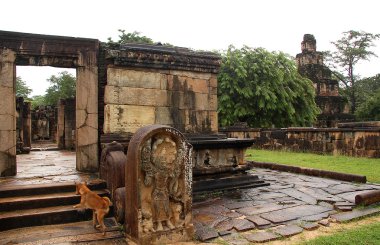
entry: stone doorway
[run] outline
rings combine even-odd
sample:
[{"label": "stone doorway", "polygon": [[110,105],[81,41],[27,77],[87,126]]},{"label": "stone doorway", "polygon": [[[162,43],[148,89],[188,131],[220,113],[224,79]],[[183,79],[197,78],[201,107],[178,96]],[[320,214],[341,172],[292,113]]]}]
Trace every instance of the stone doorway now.
[{"label": "stone doorway", "polygon": [[77,73],[76,96],[76,105],[75,109],[76,119],[75,127],[76,163],[76,169],[80,171],[89,172],[94,172],[98,171],[98,140],[99,136],[98,129],[98,73],[97,60],[99,40],[43,35],[0,31],[0,96],[2,99],[0,101],[0,136],[1,140],[0,149],[0,177],[16,175],[17,171],[16,152],[16,114],[15,91],[16,65],[29,66],[48,66],[66,68],[75,68]]}]

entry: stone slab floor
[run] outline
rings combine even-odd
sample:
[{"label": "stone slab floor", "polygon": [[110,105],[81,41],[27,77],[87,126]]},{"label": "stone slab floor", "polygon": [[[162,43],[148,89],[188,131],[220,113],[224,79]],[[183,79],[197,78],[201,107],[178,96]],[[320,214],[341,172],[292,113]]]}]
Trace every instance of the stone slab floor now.
[{"label": "stone slab floor", "polygon": [[298,234],[306,230],[316,229],[320,226],[329,226],[329,222],[342,222],[374,214],[380,213],[380,208],[372,207],[356,210],[352,210],[355,206],[355,196],[360,193],[380,189],[380,184],[361,184],[295,174],[264,169],[253,169],[252,173],[258,175],[271,185],[269,186],[251,189],[243,189],[221,194],[221,196],[193,204],[193,212],[197,238],[201,241],[207,241],[225,244],[245,244],[270,241]]},{"label": "stone slab floor", "polygon": [[[224,193],[215,197],[211,197],[201,202],[194,202],[193,207],[194,224],[196,231],[196,236],[199,241],[214,242],[226,244],[245,244],[268,241],[298,234],[306,230],[316,229],[320,226],[328,226],[330,222],[342,222],[364,216],[380,213],[380,208],[351,209],[355,208],[354,199],[357,194],[373,190],[380,189],[380,184],[361,184],[275,171],[257,168],[252,170],[252,174],[256,174],[271,185],[264,187],[238,190]],[[17,155],[18,167],[18,176],[0,178],[0,185],[22,185],[92,180],[97,178],[97,174],[85,174],[75,170],[75,152],[65,151],[33,151],[29,154]],[[109,244],[121,242],[117,240],[106,242]],[[45,232],[50,228],[44,227]],[[27,228],[22,232],[28,233]]]},{"label": "stone slab floor", "polygon": [[34,184],[57,183],[62,182],[85,181],[98,178],[97,174],[82,173],[76,170],[76,153],[73,151],[47,151],[41,150],[39,151],[32,151],[28,154],[23,154],[17,155],[16,162],[17,160],[17,175],[12,177],[0,177],[0,185],[4,186],[7,185],[27,185]]}]

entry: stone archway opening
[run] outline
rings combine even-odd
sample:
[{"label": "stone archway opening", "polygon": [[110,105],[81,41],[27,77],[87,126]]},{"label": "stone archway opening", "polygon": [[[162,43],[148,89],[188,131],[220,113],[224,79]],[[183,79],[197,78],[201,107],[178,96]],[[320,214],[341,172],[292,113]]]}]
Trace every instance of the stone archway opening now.
[{"label": "stone archway opening", "polygon": [[76,173],[75,140],[76,122],[75,103],[76,69],[60,68],[45,66],[16,66],[16,152],[17,176],[19,180],[25,177],[34,177],[44,181],[65,178],[62,176],[70,176],[69,179],[73,177]]},{"label": "stone archway opening", "polygon": [[16,150],[17,139],[16,130],[16,109],[15,92],[16,66],[47,66],[65,68],[72,68],[76,69],[75,130],[75,148],[76,170],[86,172],[97,172],[99,164],[98,159],[98,140],[99,136],[98,127],[98,73],[97,60],[99,45],[99,40],[32,34],[0,31],[0,98],[0,116],[1,120],[0,127],[0,137],[2,140],[0,148],[0,177],[16,175],[17,171]]}]

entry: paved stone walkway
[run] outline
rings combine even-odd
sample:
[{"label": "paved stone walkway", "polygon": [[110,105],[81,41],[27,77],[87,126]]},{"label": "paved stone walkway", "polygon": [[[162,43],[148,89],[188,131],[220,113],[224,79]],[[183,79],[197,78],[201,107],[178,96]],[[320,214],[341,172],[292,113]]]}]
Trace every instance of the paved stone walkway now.
[{"label": "paved stone walkway", "polygon": [[251,171],[270,184],[270,186],[251,189],[246,189],[225,193],[219,197],[194,204],[193,212],[197,238],[202,241],[211,241],[217,239],[229,244],[247,244],[251,242],[265,242],[298,234],[305,230],[317,229],[320,225],[328,226],[330,222],[340,222],[377,213],[380,213],[380,208],[367,208],[350,212],[355,206],[354,200],[356,195],[367,191],[380,189],[380,184],[360,184],[302,175],[257,168]]},{"label": "paved stone walkway", "polygon": [[17,155],[16,162],[17,160],[17,175],[13,177],[0,177],[0,185],[20,185],[39,184],[52,183],[76,181],[85,181],[97,178],[97,174],[82,173],[76,170],[76,153],[72,151],[32,151],[28,154],[23,154]]}]

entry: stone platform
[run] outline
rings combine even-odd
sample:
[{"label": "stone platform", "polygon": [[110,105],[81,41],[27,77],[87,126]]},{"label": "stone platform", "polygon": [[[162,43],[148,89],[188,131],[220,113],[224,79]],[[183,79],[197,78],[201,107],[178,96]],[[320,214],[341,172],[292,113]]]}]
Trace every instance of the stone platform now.
[{"label": "stone platform", "polygon": [[28,154],[17,155],[17,175],[10,177],[0,177],[0,185],[24,185],[35,184],[56,183],[78,181],[85,181],[98,178],[98,174],[83,173],[76,170],[76,153],[71,151],[47,151],[42,150],[38,151],[32,151]]},{"label": "stone platform", "polygon": [[[222,193],[217,197],[209,198],[201,202],[193,202],[193,213],[197,239],[201,241],[213,241],[226,244],[247,244],[251,242],[263,242],[297,234],[305,230],[316,229],[321,226],[328,226],[330,222],[343,222],[358,218],[380,213],[380,209],[371,207],[362,209],[355,207],[355,195],[373,190],[380,190],[380,185],[371,183],[361,184],[270,170],[258,168],[254,168],[250,172],[271,185],[264,187],[238,190]],[[0,178],[0,186],[67,182],[77,180],[90,180],[97,178],[96,174],[85,174],[75,170],[75,152],[61,151],[36,151],[26,155],[18,155],[18,176]],[[54,236],[59,236],[63,233],[55,228],[57,226],[44,226],[43,230]],[[22,229],[25,237],[37,235],[36,231],[41,231],[38,227]],[[72,228],[64,228],[65,234],[77,235]],[[5,240],[10,233],[1,232],[0,237]],[[123,244],[122,240],[116,239],[114,244]]]},{"label": "stone platform", "polygon": [[252,242],[264,242],[298,234],[305,230],[317,229],[320,225],[328,226],[330,222],[343,222],[358,218],[380,213],[380,208],[367,208],[351,211],[355,206],[355,195],[369,191],[380,189],[380,184],[361,184],[309,176],[263,169],[252,169],[251,173],[259,176],[266,182],[270,183],[270,186],[226,192],[216,198],[211,198],[205,201],[193,204],[193,213],[197,239],[205,241],[216,239],[222,240],[222,244],[248,244]]}]

